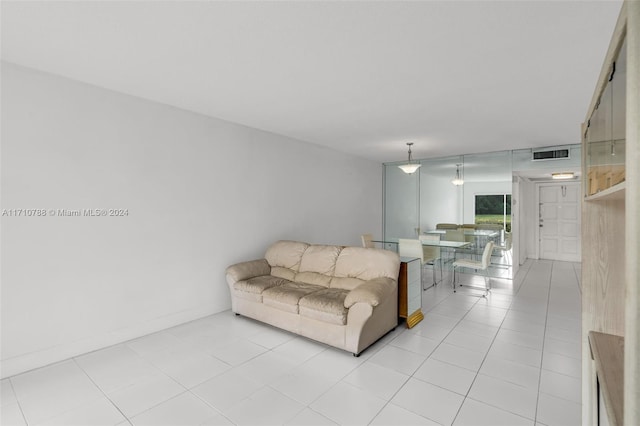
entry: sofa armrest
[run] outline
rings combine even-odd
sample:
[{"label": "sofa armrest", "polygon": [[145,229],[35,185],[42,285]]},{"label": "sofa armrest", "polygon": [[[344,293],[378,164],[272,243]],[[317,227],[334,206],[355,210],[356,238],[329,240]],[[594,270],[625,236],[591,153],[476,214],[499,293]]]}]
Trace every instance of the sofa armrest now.
[{"label": "sofa armrest", "polygon": [[265,259],[260,259],[258,260],[248,261],[235,264],[230,266],[226,269],[227,281],[236,282],[259,276],[270,275],[271,267]]},{"label": "sofa armrest", "polygon": [[361,302],[366,303],[374,307],[378,305],[393,293],[393,289],[397,287],[397,282],[391,278],[381,277],[364,282],[349,292],[346,297],[344,303],[345,308],[349,308],[355,304]]}]

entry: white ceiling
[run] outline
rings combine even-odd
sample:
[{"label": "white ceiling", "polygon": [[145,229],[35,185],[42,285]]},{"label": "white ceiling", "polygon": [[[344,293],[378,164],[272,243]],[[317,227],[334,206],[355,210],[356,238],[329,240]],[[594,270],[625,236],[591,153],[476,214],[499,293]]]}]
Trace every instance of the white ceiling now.
[{"label": "white ceiling", "polygon": [[453,1],[287,2],[83,1],[59,2],[1,1],[2,60],[72,78],[95,85],[329,147],[381,162],[406,159],[406,141],[414,141],[414,158],[430,158],[456,154],[579,143],[579,125],[583,121],[621,5],[621,1],[497,1]]}]

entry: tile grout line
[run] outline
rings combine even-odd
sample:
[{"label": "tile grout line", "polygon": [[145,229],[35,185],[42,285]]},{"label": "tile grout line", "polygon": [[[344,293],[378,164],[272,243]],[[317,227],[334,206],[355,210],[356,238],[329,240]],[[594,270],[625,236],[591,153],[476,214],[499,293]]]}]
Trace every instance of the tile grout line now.
[{"label": "tile grout line", "polygon": [[116,409],[123,417],[129,425],[133,425],[132,424],[128,416],[123,413],[122,411],[108,395],[104,392],[84,369],[77,361],[74,356],[72,359],[74,363],[83,373],[88,379]]},{"label": "tile grout line", "polygon": [[[443,389],[442,387],[426,382],[414,377],[415,373],[431,358],[431,356],[451,333],[459,324],[469,312],[478,303],[480,299],[478,299],[470,306],[465,315],[461,317],[451,329],[440,341],[424,360],[420,364],[411,375],[409,375],[402,385],[396,391],[392,396],[388,398],[384,405],[378,411],[368,424],[374,421],[386,407],[390,404],[392,400],[412,378],[421,382],[427,383],[433,386],[437,386]],[[444,298],[430,309],[431,311],[455,294],[451,294]],[[406,410],[419,416],[435,422],[436,420],[426,417],[423,415],[404,408]],[[412,353],[416,353],[415,352],[407,350]],[[421,297],[425,296],[421,293]],[[391,344],[392,340],[389,344]]]},{"label": "tile grout line", "polygon": [[581,275],[579,278],[578,273],[576,266],[575,264],[572,269],[573,269],[577,284],[579,295],[582,296],[582,286]]},{"label": "tile grout line", "polygon": [[8,382],[11,387],[12,392],[16,399],[16,402],[25,425],[29,424],[26,419],[26,416],[25,416],[17,394],[16,395],[15,389],[11,380],[11,378],[7,378]]},{"label": "tile grout line", "polygon": [[[141,412],[134,415],[133,417],[140,415],[162,404],[188,392],[194,395],[188,388],[166,373],[142,355],[133,349],[127,346],[128,341],[123,344],[134,352],[138,357],[146,362],[159,373],[163,376],[169,379],[185,390],[177,394],[146,409]],[[119,411],[130,425],[133,425],[129,416],[125,415],[122,411],[109,396],[91,377],[77,361],[75,357],[71,358],[76,365],[113,406]],[[139,340],[137,339],[133,339],[130,341]]]},{"label": "tile grout line", "polygon": [[[513,297],[508,309],[507,308],[507,313],[501,322],[496,333],[493,338],[489,347],[475,375],[473,380],[468,389],[465,395],[462,403],[458,409],[451,424],[453,424],[459,415],[462,408],[467,399],[475,401],[474,399],[469,397],[469,394],[473,386],[477,379],[489,353],[500,331],[508,313],[511,309],[513,302],[513,298],[515,298],[523,287],[523,285],[529,273],[531,268],[528,268],[520,284],[516,293]],[[503,411],[525,418],[527,418],[516,413],[505,410],[502,408],[494,406],[485,402],[477,401],[482,403],[496,408]]]},{"label": "tile grout line", "polygon": [[[277,353],[274,349],[284,345],[300,336],[295,336],[291,339],[276,345],[272,347],[268,347],[250,340],[249,336],[242,336],[241,339],[248,342],[259,346],[265,349],[265,351],[250,358],[237,365],[232,365],[227,363],[223,360],[219,360],[230,366],[230,369],[219,375],[221,375],[234,370],[267,353],[272,353],[277,355]],[[245,396],[230,406],[229,409],[239,404],[264,389],[269,389],[279,393],[279,394],[296,402],[300,402],[288,396],[276,389],[272,387],[270,383],[260,383],[262,386],[258,389]],[[199,395],[190,389],[187,389],[188,392],[207,405],[212,408],[231,423],[236,424],[228,416],[219,409],[211,404]],[[231,320],[236,321],[241,318],[248,321],[258,323],[257,320],[241,315],[235,315]],[[329,348],[326,348],[304,361],[301,365],[316,357],[327,350]],[[291,420],[306,408],[310,408],[307,404],[303,409],[296,413]],[[206,382],[206,381],[194,386],[194,388]],[[220,359],[210,354],[208,354],[216,359]],[[283,331],[290,333],[285,330],[280,330]]]},{"label": "tile grout line", "polygon": [[[249,399],[253,395],[262,389],[266,388],[270,389],[291,400],[300,403],[304,407],[293,416],[292,419],[306,409],[308,409],[323,416],[331,421],[334,421],[325,415],[314,410],[310,405],[326,394],[333,389],[340,383],[350,374],[374,356],[378,352],[383,348],[378,348],[374,353],[355,366],[338,379],[337,381],[308,404],[304,405],[301,401],[298,401],[290,397],[283,393],[279,390],[273,387],[271,383],[264,384],[260,389],[255,391],[248,395],[243,398],[234,405],[236,405],[243,401]],[[321,351],[315,354],[296,367],[298,367],[311,360],[330,350],[330,347],[326,347]],[[274,349],[287,343],[288,342],[284,342],[272,348],[263,347],[268,350],[265,352],[271,352],[276,353]],[[263,354],[260,354],[242,363],[237,366],[232,366],[232,370],[233,369],[250,361],[258,357]],[[251,342],[246,336],[242,338]],[[295,336],[298,337],[304,338],[304,336]],[[209,405],[206,401],[202,400]],[[376,417],[377,415],[380,413],[376,413]],[[214,407],[214,409],[219,410]]]},{"label": "tile grout line", "polygon": [[[528,310],[520,311],[516,308],[526,308],[527,302],[523,306],[517,305],[514,308],[514,302],[522,299],[517,297],[522,293],[522,298],[526,298],[528,294],[536,298],[539,297],[538,295],[544,294],[544,289],[537,285],[533,278],[541,271],[537,268],[530,265],[528,268],[522,268],[524,275],[520,277],[516,281],[515,276],[513,281],[515,293],[512,296],[505,292],[510,290],[506,287],[503,289],[505,293],[496,293],[499,297],[494,301],[499,305],[491,305],[481,302],[481,298],[476,298],[472,294],[459,294],[469,301],[467,302],[463,301],[462,298],[459,298],[460,302],[456,301],[453,294],[446,294],[446,292],[439,294],[431,300],[435,300],[436,303],[430,308],[429,312],[438,315],[442,315],[443,321],[445,316],[452,320],[449,324],[453,323],[450,329],[441,338],[437,340],[436,344],[430,352],[425,351],[419,352],[415,352],[415,349],[410,350],[397,346],[395,347],[406,350],[409,352],[422,355],[422,354],[427,353],[426,358],[421,361],[417,360],[416,367],[411,374],[407,374],[405,380],[398,380],[398,383],[401,383],[397,390],[390,396],[380,396],[369,393],[369,395],[373,395],[380,399],[382,402],[381,408],[376,411],[371,420],[362,423],[374,424],[378,418],[388,408],[399,407],[392,401],[396,396],[407,384],[412,378],[420,382],[427,383],[435,387],[455,393],[454,391],[450,390],[416,377],[417,372],[428,360],[433,359],[432,357],[433,353],[445,343],[458,346],[454,343],[444,341],[453,335],[453,333],[457,331],[474,333],[468,330],[458,330],[457,327],[462,326],[463,322],[466,323],[471,321],[476,322],[478,321],[469,318],[471,313],[473,315],[478,314],[481,321],[489,320],[493,321],[493,317],[485,318],[484,314],[492,314],[493,308],[497,311],[499,309],[505,313],[498,326],[495,333],[491,339],[485,340],[490,343],[478,368],[476,371],[470,370],[474,374],[473,379],[468,389],[464,395],[458,393],[458,395],[463,396],[462,401],[451,421],[453,424],[459,416],[461,412],[461,409],[467,399],[471,401],[478,402],[497,409],[506,413],[509,413],[527,420],[527,416],[515,413],[501,407],[483,402],[473,398],[469,397],[470,391],[480,374],[480,371],[485,364],[490,351],[497,340],[497,337],[502,330],[506,330],[503,325],[510,313],[521,312],[529,312]],[[562,308],[562,304],[558,305],[564,299],[564,293],[562,293],[564,287],[562,283],[558,282],[559,277],[565,277],[566,272],[563,266],[561,269],[555,262],[551,263],[550,279],[549,286],[546,292],[547,296],[544,326],[544,331],[542,334],[542,352],[540,362],[540,369],[538,373],[538,383],[536,401],[536,409],[534,417],[534,421],[536,421],[538,414],[538,405],[540,400],[541,378],[543,371],[542,364],[544,359],[544,348],[547,347],[547,352],[552,348],[545,344],[547,339],[551,339],[549,331],[551,330],[550,324],[555,324],[553,319],[549,320],[549,316],[554,312],[559,313],[558,309]],[[332,422],[334,421],[321,412],[314,410],[311,406],[314,402],[333,389],[341,383],[350,385],[360,389],[367,390],[351,383],[345,381],[346,377],[366,363],[368,363],[379,353],[386,347],[393,346],[393,342],[401,336],[408,336],[412,332],[408,329],[399,329],[390,339],[379,343],[383,343],[377,350],[371,351],[371,356],[366,356],[358,363],[354,363],[353,368],[351,368],[333,383],[330,388],[325,391],[317,397],[311,402],[307,404],[303,402],[300,404],[301,408],[288,421],[292,420],[308,409],[310,412],[315,413],[327,419],[326,422]],[[182,396],[188,392],[198,400],[203,402],[208,407],[212,407],[213,411],[229,421],[231,421],[225,414],[196,394],[193,391],[199,384],[192,386],[186,386],[181,384],[173,377],[166,373],[145,357],[150,355],[143,356],[138,353],[137,355],[141,358],[144,359],[160,373],[163,377],[166,376],[174,381],[181,387],[185,389],[185,391],[171,397],[160,403],[156,404],[140,413],[134,416],[137,416],[150,410],[163,403]],[[269,353],[278,354],[277,349],[288,342],[280,342],[276,344],[268,344],[266,340],[261,343],[257,343],[250,339],[256,334],[246,335],[243,332],[241,337],[245,341],[250,342],[261,347],[266,351],[263,353]],[[89,379],[100,391],[104,396],[121,414],[127,422],[122,424],[134,425],[134,423],[122,412],[102,389],[91,378],[88,374],[87,371],[78,363],[82,360],[77,360],[76,357],[72,357],[75,363]],[[333,352],[327,348],[314,354],[301,363],[296,362],[296,365],[303,365],[310,360],[318,357],[322,353]],[[285,396],[288,396],[273,387],[273,381],[268,382],[264,381],[262,389],[271,389]],[[260,356],[261,355],[257,355],[244,361],[236,366],[230,365],[230,371],[234,370]],[[412,413],[425,419],[431,419],[431,418],[417,411],[400,406],[409,413]],[[432,311],[439,308],[438,307],[450,309],[452,316],[445,315]],[[221,360],[211,353],[205,351],[201,351],[209,357],[220,360],[224,364],[228,365],[227,362]],[[544,302],[540,299],[537,301],[533,300],[538,306],[538,312],[540,312]],[[16,398],[23,418],[27,424],[24,413],[18,399]],[[188,339],[179,336],[175,336],[181,341],[188,342]],[[486,343],[480,341],[481,345],[476,345],[473,347],[485,347]],[[426,339],[428,338],[417,333],[412,333],[418,336]],[[246,401],[247,397],[245,397],[235,403]],[[464,308],[463,306],[473,301],[468,308]],[[13,385],[10,378],[8,378],[9,383],[12,389]],[[490,324],[485,322],[477,322],[480,324],[486,324],[488,327]],[[458,310],[465,313],[461,316],[459,315]],[[549,270],[549,267],[547,263],[547,267],[541,270]],[[480,333],[484,334],[483,330],[477,329]],[[575,266],[572,271],[577,274]],[[533,277],[531,280],[527,281],[527,277]],[[556,284],[552,289],[554,278]],[[453,364],[449,364],[460,368],[464,368]],[[562,350],[557,354],[562,356]],[[464,346],[460,346],[462,348],[469,349]],[[558,316],[562,317],[565,316],[561,314]],[[101,350],[91,351],[94,352],[98,352]],[[474,299],[469,299],[469,297],[474,297]],[[510,301],[505,297],[510,297]],[[124,342],[120,344],[125,344],[129,342]],[[563,350],[563,346],[558,348]],[[195,320],[190,322],[195,322],[199,320]],[[549,355],[553,354],[549,351]],[[561,396],[557,398],[563,399]],[[486,374],[482,372],[483,376]],[[526,286],[525,290],[522,289]],[[446,296],[443,299],[442,296]],[[502,307],[506,305],[506,308]],[[351,367],[350,365],[345,367]],[[534,395],[530,395],[531,398]],[[571,400],[566,401],[573,402]],[[295,401],[292,397],[291,399]],[[382,367],[389,368],[384,366]]]},{"label": "tile grout line", "polygon": [[543,333],[543,339],[542,344],[539,375],[538,378],[538,385],[536,397],[536,404],[534,417],[533,421],[537,423],[538,417],[538,411],[540,399],[540,392],[542,375],[544,359],[544,350],[546,338],[548,318],[549,314],[549,307],[551,296],[551,290],[553,283],[553,273],[556,261],[552,261],[551,272],[549,279],[549,286],[547,298],[547,306],[545,318],[545,325]]}]

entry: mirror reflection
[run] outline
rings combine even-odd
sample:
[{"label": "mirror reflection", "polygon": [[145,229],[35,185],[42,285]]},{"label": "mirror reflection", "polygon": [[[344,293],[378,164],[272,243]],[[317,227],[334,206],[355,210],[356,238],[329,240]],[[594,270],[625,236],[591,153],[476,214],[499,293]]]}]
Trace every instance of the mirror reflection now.
[{"label": "mirror reflection", "polygon": [[[539,217],[535,212],[535,202],[540,185],[544,182],[552,183],[551,175],[555,171],[569,171],[575,174],[572,185],[576,185],[580,175],[580,144],[563,147],[569,152],[569,158],[535,161],[532,149],[495,152],[416,160],[422,166],[413,174],[402,173],[397,163],[385,163],[384,202],[384,245],[386,249],[397,250],[397,239],[417,239],[422,241],[426,251],[431,246],[437,246],[441,253],[436,266],[444,270],[437,273],[449,284],[462,259],[478,263],[461,270],[469,274],[483,272],[486,276],[511,279],[517,271],[521,258],[535,257]],[[489,242],[492,246],[487,268],[482,270],[483,255]],[[524,201],[517,205],[518,197]],[[430,242],[434,237],[438,243]]]}]

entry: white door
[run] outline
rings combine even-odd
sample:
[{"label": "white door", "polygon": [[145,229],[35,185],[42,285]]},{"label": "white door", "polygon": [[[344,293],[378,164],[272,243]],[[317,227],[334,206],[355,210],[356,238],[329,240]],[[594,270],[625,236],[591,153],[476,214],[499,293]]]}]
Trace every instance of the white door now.
[{"label": "white door", "polygon": [[580,243],[580,183],[565,183],[539,184],[539,258],[545,259],[577,262],[581,260]]}]

